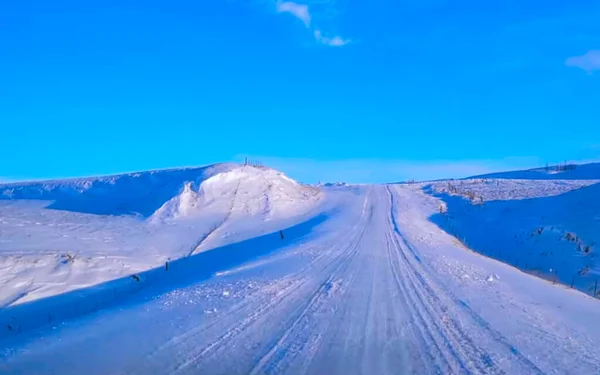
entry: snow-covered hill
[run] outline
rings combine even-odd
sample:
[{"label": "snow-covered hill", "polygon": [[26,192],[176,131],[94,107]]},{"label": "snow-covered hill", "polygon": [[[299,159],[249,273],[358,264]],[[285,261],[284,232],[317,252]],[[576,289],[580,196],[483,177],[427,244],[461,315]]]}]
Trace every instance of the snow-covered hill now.
[{"label": "snow-covered hill", "polygon": [[218,246],[274,231],[304,220],[314,214],[315,207],[321,202],[322,194],[319,189],[297,183],[280,172],[268,168],[228,164],[217,164],[208,167],[176,169],[144,172],[102,177],[6,184],[0,186],[0,265],[3,271],[0,275],[0,307],[20,303],[95,284],[152,268],[166,261],[197,253]]},{"label": "snow-covered hill", "polygon": [[565,164],[525,170],[502,172],[494,173],[471,177],[472,178],[487,178],[518,179],[541,180],[557,179],[555,180],[581,180],[600,179],[600,163],[589,163],[587,164]]},{"label": "snow-covered hill", "polygon": [[[600,248],[600,180],[585,180],[575,179],[574,171],[559,173],[572,178],[568,180],[550,179],[502,179],[484,178],[461,180],[438,181],[421,185],[426,191],[438,199],[439,211],[430,218],[436,224],[474,250],[544,278],[573,287],[591,295],[600,295],[600,262],[598,256]],[[594,171],[595,165],[580,166],[582,171]],[[501,176],[511,176],[509,172]]]},{"label": "snow-covered hill", "polygon": [[259,216],[266,219],[286,215],[295,210],[304,202],[312,200],[319,191],[307,186],[303,186],[290,179],[280,172],[268,168],[248,166],[213,174],[206,179],[186,182],[181,192],[161,206],[152,216],[152,220],[168,220],[193,217],[205,214],[221,213],[225,212],[235,216]]},{"label": "snow-covered hill", "polygon": [[46,207],[51,209],[100,215],[139,215],[143,217],[149,217],[161,206],[167,201],[179,193],[187,182],[199,183],[217,174],[229,172],[239,167],[237,164],[225,163],[203,167],[193,168],[168,169],[108,176],[4,184],[0,186],[0,200],[37,200],[46,202]]},{"label": "snow-covered hill", "polygon": [[274,232],[184,258],[162,267],[86,289],[0,309],[0,373],[5,374],[191,374],[552,374],[597,374],[600,367],[600,303],[586,295],[551,283],[470,251],[427,219],[438,210],[438,199],[425,194],[418,185],[324,187],[329,203],[320,208],[321,214],[284,230],[285,238]]}]

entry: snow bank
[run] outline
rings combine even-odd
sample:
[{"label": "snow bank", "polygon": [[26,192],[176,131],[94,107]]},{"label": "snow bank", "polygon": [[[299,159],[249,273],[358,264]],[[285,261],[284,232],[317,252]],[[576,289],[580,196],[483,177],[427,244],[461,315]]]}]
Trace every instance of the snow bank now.
[{"label": "snow bank", "polygon": [[522,180],[501,180],[479,179],[462,181],[441,181],[425,186],[425,191],[439,198],[439,212],[430,218],[442,228],[455,236],[471,249],[542,277],[571,286],[588,294],[599,294],[600,264],[596,256],[600,248],[600,202],[597,198],[600,194],[600,181]]},{"label": "snow bank", "polygon": [[160,207],[152,216],[153,221],[163,221],[196,216],[204,214],[225,213],[229,216],[259,216],[265,219],[284,216],[302,209],[303,204],[317,199],[320,191],[311,187],[301,185],[290,179],[282,173],[269,168],[246,166],[215,174],[199,183],[186,183],[183,191]]},{"label": "snow bank", "polygon": [[[285,240],[281,239],[279,231],[236,243],[229,244],[191,257],[182,258],[139,273],[131,273],[122,277],[80,289],[72,290],[68,292],[15,305],[5,306],[0,311],[0,340],[34,328],[48,324],[59,324],[63,321],[94,312],[121,303],[150,299],[157,295],[186,286],[192,283],[208,278],[218,271],[229,269],[284,247],[308,234],[325,220],[326,216],[322,214],[288,228],[281,228],[285,234]],[[63,259],[63,267],[68,267],[69,259]]]},{"label": "snow bank", "polygon": [[322,198],[321,190],[299,184],[277,171],[268,168],[226,164],[205,167],[143,172],[114,176],[0,185],[0,264],[4,271],[1,275],[0,306],[10,306],[97,284],[106,281],[151,269],[168,261],[271,232],[305,221],[318,214],[315,210]]},{"label": "snow bank", "polygon": [[231,163],[223,163],[202,167],[159,170],[108,176],[16,183],[0,184],[0,200],[36,200],[45,201],[50,209],[101,215],[138,215],[144,217],[149,217],[168,200],[179,194],[186,183],[191,182],[199,183],[216,174],[231,171],[241,166]]}]

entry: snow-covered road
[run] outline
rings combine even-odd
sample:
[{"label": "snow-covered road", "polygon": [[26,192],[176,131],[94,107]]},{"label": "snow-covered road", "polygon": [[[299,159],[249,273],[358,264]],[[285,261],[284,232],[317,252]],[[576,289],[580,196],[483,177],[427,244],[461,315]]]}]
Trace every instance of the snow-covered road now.
[{"label": "snow-covered road", "polygon": [[600,373],[600,304],[597,300],[526,274],[504,264],[473,253],[427,220],[428,213],[438,208],[421,191],[404,186],[359,187],[354,198],[306,236],[288,243],[284,248],[234,268],[222,270],[209,279],[158,293],[147,293],[107,309],[60,324],[41,327],[0,341],[0,373],[5,374],[348,374],[593,374]]}]

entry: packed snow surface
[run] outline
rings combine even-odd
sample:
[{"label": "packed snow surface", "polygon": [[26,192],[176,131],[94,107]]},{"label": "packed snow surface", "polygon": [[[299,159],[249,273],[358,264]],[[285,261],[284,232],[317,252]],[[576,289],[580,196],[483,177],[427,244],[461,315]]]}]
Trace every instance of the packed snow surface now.
[{"label": "packed snow surface", "polygon": [[[230,205],[210,203],[219,190],[211,188],[209,178],[193,182],[143,215],[146,219],[142,227],[201,220],[199,206],[218,207],[231,220],[246,208],[253,220],[254,235],[236,237],[236,241],[215,245],[154,269],[84,289],[5,307],[0,312],[0,373],[5,374],[379,374],[596,374],[600,372],[600,302],[584,293],[542,279],[472,251],[432,221],[443,201],[419,185],[361,186],[329,185],[320,194],[282,179],[271,186],[282,186],[285,191],[247,205],[237,199]],[[287,210],[288,198],[310,200],[303,219],[274,219]],[[30,212],[9,222],[34,228],[36,224],[28,215],[45,210],[13,208],[13,213]],[[233,186],[229,177],[216,177],[228,197]],[[84,233],[86,223],[77,228],[69,227],[63,233]],[[75,265],[68,258],[56,266],[64,270]],[[142,237],[132,229],[118,238]],[[95,230],[110,231],[124,223],[110,222],[110,227]],[[579,191],[575,189],[565,193],[541,199],[555,199]],[[252,227],[247,220],[238,226],[247,232]],[[236,197],[245,189],[252,195],[253,188],[240,186]],[[51,238],[56,228],[40,232]],[[43,250],[28,243],[30,253]],[[95,218],[85,217],[96,228]],[[271,197],[279,197],[281,204],[275,204]],[[115,220],[135,220],[131,216]]]}]

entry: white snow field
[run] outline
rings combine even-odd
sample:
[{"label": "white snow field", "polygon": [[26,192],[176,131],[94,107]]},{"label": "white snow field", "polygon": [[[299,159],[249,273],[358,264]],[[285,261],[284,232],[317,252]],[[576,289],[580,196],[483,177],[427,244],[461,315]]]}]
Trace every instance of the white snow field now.
[{"label": "white snow field", "polygon": [[[85,275],[100,267],[106,271],[118,267],[93,262],[85,271],[74,271],[76,264],[97,251],[112,260],[122,252],[129,271],[99,280],[83,288],[63,293],[53,288],[26,301],[13,298],[0,311],[0,374],[596,374],[600,373],[600,301],[571,288],[548,281],[471,250],[435,223],[444,197],[464,201],[460,194],[438,197],[434,187],[423,184],[367,186],[327,185],[316,189],[296,184],[273,170],[234,166],[218,166],[219,172],[210,169],[155,172],[163,183],[180,176],[173,189],[149,206],[133,201],[139,194],[132,191],[120,210],[104,195],[93,205],[54,198],[54,202],[6,200],[2,208],[2,240],[2,251],[51,259],[55,250],[75,252],[74,259],[58,260],[39,279],[49,280],[61,272]],[[2,268],[3,295],[8,287],[33,292],[13,281],[20,271],[36,276],[35,265],[19,264],[10,258]],[[567,183],[544,187],[551,197],[534,199],[558,199],[596,186],[590,180]],[[33,198],[22,189],[12,188],[20,198]],[[489,197],[506,195],[489,187]],[[110,193],[102,181],[98,195]],[[562,207],[553,217],[560,218],[569,207]],[[141,188],[155,179],[145,175]],[[166,256],[179,257],[164,267]],[[56,182],[54,186],[86,184]],[[60,281],[72,290],[67,276]],[[25,233],[47,241],[29,240]],[[134,274],[137,260],[144,265]]]},{"label": "white snow field", "polygon": [[0,185],[0,306],[8,306],[46,297],[144,271],[162,265],[167,261],[190,255],[218,245],[235,242],[303,221],[320,202],[321,194],[317,189],[294,182],[281,173],[271,169],[231,164],[219,164],[208,167],[155,171],[106,177]]},{"label": "white snow field", "polygon": [[514,179],[541,180],[547,180],[551,179],[566,180],[577,179],[581,180],[600,179],[600,163],[574,164],[563,163],[556,165],[549,165],[545,167],[526,170],[493,173],[472,177],[475,178],[491,178]]},{"label": "white snow field", "polygon": [[[539,178],[534,180],[481,178],[451,181],[440,181],[420,184],[424,190],[440,199],[438,211],[430,219],[473,250],[554,282],[558,282],[591,295],[600,297],[600,264],[598,254],[600,243],[600,180],[560,180],[554,178],[555,174],[551,174],[552,178],[547,180]],[[600,178],[600,164],[596,164],[596,175],[587,176]],[[582,169],[591,170],[590,165],[584,165]],[[570,173],[564,172],[565,178]],[[522,173],[514,173],[520,177]]]}]

